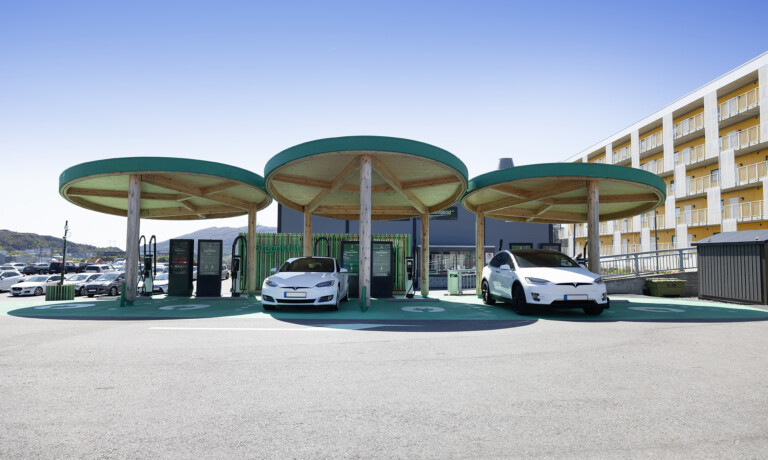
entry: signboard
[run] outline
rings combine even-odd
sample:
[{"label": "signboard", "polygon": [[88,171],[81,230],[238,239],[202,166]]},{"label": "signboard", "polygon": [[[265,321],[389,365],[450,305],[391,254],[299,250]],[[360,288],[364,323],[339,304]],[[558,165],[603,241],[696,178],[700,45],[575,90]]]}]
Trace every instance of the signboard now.
[{"label": "signboard", "polygon": [[342,268],[347,269],[349,274],[359,274],[359,242],[342,242]]},{"label": "signboard", "polygon": [[190,239],[170,239],[169,258],[169,268],[168,291],[168,296],[191,296],[192,292],[192,278],[193,250],[194,240]]},{"label": "signboard", "polygon": [[392,273],[392,269],[391,265],[392,261],[392,248],[391,243],[374,243],[372,245],[372,276],[390,276]]},{"label": "signboard", "polygon": [[209,276],[214,275],[221,276],[221,255],[222,245],[220,241],[201,240],[199,243],[198,264],[198,276]]},{"label": "signboard", "polygon": [[458,206],[452,206],[447,208],[430,214],[430,220],[458,220]]}]

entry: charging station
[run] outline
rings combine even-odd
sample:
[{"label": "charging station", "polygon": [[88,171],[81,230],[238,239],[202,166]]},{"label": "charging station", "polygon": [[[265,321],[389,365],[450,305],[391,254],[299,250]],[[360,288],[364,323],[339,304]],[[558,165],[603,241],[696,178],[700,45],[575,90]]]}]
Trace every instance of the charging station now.
[{"label": "charging station", "polygon": [[246,287],[247,273],[245,262],[246,258],[247,244],[247,237],[240,235],[233,240],[232,248],[231,289],[232,297],[239,297]]}]

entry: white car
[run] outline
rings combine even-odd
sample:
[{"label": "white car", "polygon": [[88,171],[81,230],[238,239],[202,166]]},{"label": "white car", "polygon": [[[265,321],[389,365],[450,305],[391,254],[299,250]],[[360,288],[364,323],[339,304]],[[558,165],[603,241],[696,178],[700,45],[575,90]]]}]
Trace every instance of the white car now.
[{"label": "white car", "polygon": [[81,273],[72,275],[65,279],[64,284],[75,284],[75,295],[79,295],[82,296],[86,294],[85,289],[86,284],[91,281],[96,279],[101,275],[98,273]]},{"label": "white car", "polygon": [[15,270],[9,270],[0,272],[0,291],[9,291],[12,286],[22,282],[26,279],[24,275]]},{"label": "white car", "polygon": [[541,306],[560,308],[582,308],[587,315],[599,315],[610,306],[606,287],[601,277],[588,271],[568,256],[558,251],[527,249],[522,250],[502,251],[493,257],[488,266],[484,267],[482,274],[482,295],[484,303],[491,305],[497,300],[509,301],[518,314],[529,314],[532,307]]},{"label": "white car", "polygon": [[61,275],[36,275],[25,279],[24,281],[11,286],[10,292],[13,296],[26,295],[43,295],[45,292],[45,287],[49,284],[55,283],[61,280]]},{"label": "white car", "polygon": [[[168,283],[169,273],[158,273],[153,279],[153,294],[168,294]],[[140,281],[138,286],[138,290],[142,295],[146,295],[144,291],[144,282]]]},{"label": "white car", "polygon": [[264,280],[262,288],[262,305],[265,310],[274,310],[277,306],[294,305],[317,306],[325,306],[332,310],[338,310],[340,302],[348,300],[348,280],[347,269],[340,268],[335,258],[325,257],[302,257],[288,259],[278,270],[272,269],[273,274]]}]

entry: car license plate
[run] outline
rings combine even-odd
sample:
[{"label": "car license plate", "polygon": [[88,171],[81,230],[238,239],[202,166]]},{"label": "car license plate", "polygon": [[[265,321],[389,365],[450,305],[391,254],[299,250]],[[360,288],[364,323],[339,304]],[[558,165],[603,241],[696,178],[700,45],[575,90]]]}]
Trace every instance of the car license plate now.
[{"label": "car license plate", "polygon": [[306,298],[306,292],[284,292],[284,297],[289,298]]},{"label": "car license plate", "polygon": [[571,295],[566,295],[564,296],[565,300],[588,300],[588,296],[585,294],[573,294]]}]

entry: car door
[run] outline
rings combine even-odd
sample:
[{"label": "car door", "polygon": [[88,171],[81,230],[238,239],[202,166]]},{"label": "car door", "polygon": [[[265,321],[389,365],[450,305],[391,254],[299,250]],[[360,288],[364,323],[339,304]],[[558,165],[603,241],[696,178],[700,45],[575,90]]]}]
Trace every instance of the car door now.
[{"label": "car door", "polygon": [[505,251],[496,254],[489,263],[489,279],[488,277],[489,290],[493,296],[503,296],[503,282],[504,282],[500,268],[503,263]]},{"label": "car door", "polygon": [[514,282],[517,278],[516,273],[515,266],[509,253],[503,252],[502,255],[501,265],[499,269],[499,295],[510,300],[512,298],[511,289]]}]

